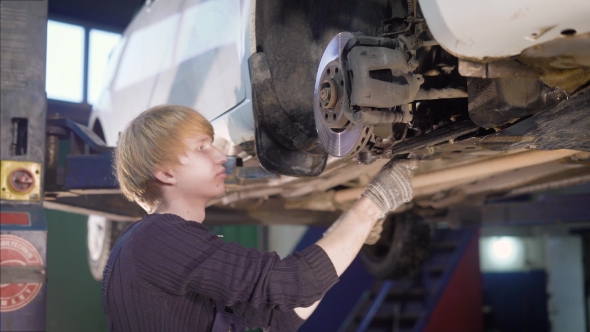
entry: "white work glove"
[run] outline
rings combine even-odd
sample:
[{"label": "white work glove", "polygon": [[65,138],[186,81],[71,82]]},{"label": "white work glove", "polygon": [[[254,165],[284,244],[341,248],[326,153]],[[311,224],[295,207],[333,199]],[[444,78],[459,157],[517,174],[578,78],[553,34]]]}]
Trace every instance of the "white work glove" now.
[{"label": "white work glove", "polygon": [[[386,213],[394,210],[401,205],[412,200],[413,194],[411,184],[412,170],[418,167],[418,162],[413,160],[406,160],[396,161],[392,160],[384,166],[368,185],[366,191],[360,196],[366,196],[378,206],[382,212],[381,218],[376,222],[364,243],[371,245],[376,243],[380,238]],[[333,228],[337,226],[346,214],[346,211],[336,220],[324,234],[324,236],[331,232]]]},{"label": "white work glove", "polygon": [[412,171],[418,167],[418,161],[412,160],[392,160],[384,166],[368,185],[366,191],[361,195],[367,197],[377,205],[382,211],[382,218],[389,212],[394,210],[403,204],[411,201],[413,197],[412,184],[411,185]]},{"label": "white work glove", "polygon": [[383,229],[383,223],[385,219],[385,214],[396,209],[403,204],[411,201],[413,197],[413,192],[411,182],[412,174],[412,170],[418,167],[418,161],[410,160],[406,160],[396,161],[392,160],[384,166],[368,185],[366,191],[361,195],[367,197],[377,205],[382,211],[382,217],[376,222],[364,243],[372,246],[380,239]]}]

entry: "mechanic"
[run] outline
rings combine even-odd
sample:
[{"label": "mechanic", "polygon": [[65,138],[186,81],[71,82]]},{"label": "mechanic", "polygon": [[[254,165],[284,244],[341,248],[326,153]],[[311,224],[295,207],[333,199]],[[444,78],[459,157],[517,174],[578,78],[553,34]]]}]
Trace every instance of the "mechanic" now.
[{"label": "mechanic", "polygon": [[351,263],[365,241],[374,242],[380,237],[382,216],[412,199],[411,172],[416,166],[412,161],[390,162],[377,174],[361,197],[347,213],[343,214],[316,244],[282,259],[274,252],[261,252],[232,243],[226,243],[202,225],[208,201],[224,193],[225,170],[222,165],[228,158],[212,144],[214,132],[211,124],[195,110],[183,106],[163,105],[151,108],[134,119],[121,134],[115,154],[116,174],[123,194],[146,209],[150,213],[127,229],[116,246],[121,247],[118,255],[113,251],[103,279],[103,303],[111,331],[210,331],[223,326],[232,331],[261,327],[268,331],[296,331],[315,309],[326,292],[338,281],[339,277]]}]

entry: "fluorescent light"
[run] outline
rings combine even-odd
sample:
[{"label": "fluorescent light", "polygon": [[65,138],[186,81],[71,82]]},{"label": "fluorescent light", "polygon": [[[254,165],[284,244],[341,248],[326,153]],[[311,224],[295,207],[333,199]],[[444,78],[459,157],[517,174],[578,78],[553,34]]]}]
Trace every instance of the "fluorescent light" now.
[{"label": "fluorescent light", "polygon": [[492,244],[492,253],[494,258],[499,261],[508,261],[513,259],[516,251],[515,246],[514,239],[507,237],[501,237],[495,240]]},{"label": "fluorescent light", "polygon": [[480,266],[482,272],[502,272],[527,270],[528,268],[525,262],[525,246],[523,238],[508,236],[499,236],[485,237],[486,236],[480,238]]}]

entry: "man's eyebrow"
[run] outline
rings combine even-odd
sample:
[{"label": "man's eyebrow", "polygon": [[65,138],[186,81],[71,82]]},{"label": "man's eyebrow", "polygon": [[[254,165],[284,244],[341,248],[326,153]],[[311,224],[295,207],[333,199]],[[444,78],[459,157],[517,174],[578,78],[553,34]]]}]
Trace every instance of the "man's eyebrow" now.
[{"label": "man's eyebrow", "polygon": [[201,137],[195,140],[195,143],[201,143],[209,141],[212,142],[213,140],[212,138],[207,136],[208,137]]}]

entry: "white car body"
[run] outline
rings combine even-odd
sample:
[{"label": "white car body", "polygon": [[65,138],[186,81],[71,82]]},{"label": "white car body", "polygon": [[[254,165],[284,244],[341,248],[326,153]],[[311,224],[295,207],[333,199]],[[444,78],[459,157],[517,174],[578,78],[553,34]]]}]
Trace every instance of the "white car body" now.
[{"label": "white car body", "polygon": [[180,104],[196,109],[214,124],[217,143],[229,142],[236,144],[253,139],[254,133],[248,60],[250,56],[250,1],[217,0],[204,2],[196,0],[170,0],[160,1],[144,6],[128,27],[110,57],[104,88],[98,103],[94,105],[90,119],[91,128],[97,120],[101,124],[107,146],[116,146],[118,135],[133,118],[150,107],[162,104]]},{"label": "white car body", "polygon": [[[92,111],[89,123],[91,129],[97,120],[101,124],[107,145],[116,146],[118,135],[133,118],[150,107],[161,104],[180,104],[196,109],[212,122],[216,133],[216,145],[228,154],[234,146],[254,139],[254,126],[251,82],[248,61],[252,53],[251,28],[253,3],[248,0],[212,0],[208,1],[190,0],[161,0],[145,5],[127,28],[120,42],[111,55],[103,93]],[[564,2],[523,0],[513,1],[492,1],[420,0],[428,24],[437,41],[452,54],[469,59],[487,59],[515,55],[534,45],[554,39],[565,38],[561,33],[564,29],[576,29],[578,34],[590,33],[590,2],[570,0]],[[310,98],[314,97],[310,86]]]},{"label": "white car body", "polygon": [[489,60],[517,55],[526,49],[559,38],[567,38],[568,33],[573,33],[578,35],[590,32],[590,1],[581,0],[565,0],[561,1],[541,0],[487,0],[481,1],[459,0],[420,0],[422,11],[432,33],[436,40],[450,53],[460,58],[483,60]]}]

